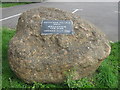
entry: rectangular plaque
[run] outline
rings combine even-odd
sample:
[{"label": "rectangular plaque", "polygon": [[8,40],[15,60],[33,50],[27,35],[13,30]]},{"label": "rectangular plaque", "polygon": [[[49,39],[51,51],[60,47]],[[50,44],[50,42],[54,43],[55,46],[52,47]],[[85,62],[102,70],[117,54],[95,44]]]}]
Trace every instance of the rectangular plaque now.
[{"label": "rectangular plaque", "polygon": [[41,29],[41,33],[42,35],[55,34],[74,34],[73,27],[73,22],[70,20],[43,20],[41,24],[42,25]]}]

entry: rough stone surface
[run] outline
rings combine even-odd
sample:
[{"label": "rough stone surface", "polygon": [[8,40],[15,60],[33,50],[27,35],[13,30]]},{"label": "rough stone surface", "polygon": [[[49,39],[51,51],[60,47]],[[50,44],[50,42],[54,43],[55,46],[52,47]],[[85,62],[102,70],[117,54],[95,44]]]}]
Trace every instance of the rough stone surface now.
[{"label": "rough stone surface", "polygon": [[[24,12],[20,17],[18,21],[17,30],[16,34],[15,35],[12,39],[9,44],[9,61],[11,68],[16,74],[17,76],[23,80],[28,83],[38,82],[47,83],[60,83],[66,80],[67,75],[72,75],[72,79],[76,80],[85,76],[89,75],[89,74],[94,72],[99,66],[102,61],[110,54],[111,49],[109,45],[109,41],[106,39],[104,34],[99,31],[96,27],[88,22],[87,22],[80,17],[71,13],[67,12],[54,8],[49,8],[41,7],[36,9],[35,9]],[[75,34],[73,35],[66,35],[62,34],[58,35],[55,34],[51,35],[42,35],[40,34],[41,22],[43,20],[71,20],[73,21]]]}]

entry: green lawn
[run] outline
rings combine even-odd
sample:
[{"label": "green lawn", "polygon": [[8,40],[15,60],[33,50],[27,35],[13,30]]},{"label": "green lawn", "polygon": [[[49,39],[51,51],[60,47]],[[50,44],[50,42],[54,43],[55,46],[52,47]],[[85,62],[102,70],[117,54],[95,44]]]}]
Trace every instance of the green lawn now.
[{"label": "green lawn", "polygon": [[118,54],[118,51],[120,51],[120,42],[112,43],[111,44],[112,50],[110,56],[106,59],[105,59],[101,65],[94,74],[90,77],[85,77],[79,80],[73,81],[75,80],[71,80],[71,79],[68,75],[68,79],[63,83],[59,84],[49,84],[35,83],[30,85],[25,83],[16,77],[16,76],[11,70],[8,63],[8,55],[7,57],[8,45],[9,41],[13,36],[15,34],[15,30],[11,30],[7,28],[3,28],[2,35],[2,87],[5,88],[118,88],[118,68],[120,71],[120,67],[118,65],[118,61],[120,64],[119,58],[120,54]]},{"label": "green lawn", "polygon": [[6,8],[4,7],[10,7],[19,5],[30,4],[32,2],[25,2],[21,3],[0,3],[0,7]]},{"label": "green lawn", "polygon": [[2,84],[2,79],[1,81],[2,77],[2,68],[1,70],[2,64],[2,37],[1,39],[2,35],[2,29],[0,27],[0,90],[1,90]]}]

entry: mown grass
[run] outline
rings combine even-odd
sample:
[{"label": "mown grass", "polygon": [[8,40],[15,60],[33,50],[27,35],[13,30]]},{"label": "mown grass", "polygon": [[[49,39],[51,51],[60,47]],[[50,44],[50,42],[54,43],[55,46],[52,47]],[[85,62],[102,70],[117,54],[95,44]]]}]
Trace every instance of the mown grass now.
[{"label": "mown grass", "polygon": [[2,35],[2,28],[0,28],[0,90],[1,90],[2,86],[2,37],[1,39]]},{"label": "mown grass", "polygon": [[10,7],[19,5],[30,4],[32,2],[21,2],[17,3],[13,2],[7,2],[3,3],[0,3],[0,7],[6,8],[4,7]]},{"label": "mown grass", "polygon": [[30,85],[25,83],[16,77],[16,76],[11,70],[8,63],[8,57],[7,53],[8,49],[8,45],[10,40],[14,35],[15,34],[15,30],[11,30],[7,28],[3,28],[2,35],[2,88],[118,88],[118,70],[120,70],[118,63],[120,63],[119,59],[120,55],[119,53],[118,55],[118,51],[120,51],[120,42],[112,43],[111,44],[112,50],[110,56],[103,61],[101,65],[94,74],[90,77],[86,77],[79,80],[73,81],[75,80],[71,80],[71,78],[69,75],[67,79],[64,83],[58,84],[49,84],[35,83]]}]

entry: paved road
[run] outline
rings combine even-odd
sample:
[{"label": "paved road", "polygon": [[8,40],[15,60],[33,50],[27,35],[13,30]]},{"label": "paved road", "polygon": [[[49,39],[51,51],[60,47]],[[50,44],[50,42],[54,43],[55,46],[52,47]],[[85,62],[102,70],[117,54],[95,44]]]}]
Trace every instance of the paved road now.
[{"label": "paved road", "polygon": [[119,2],[120,0],[47,0],[45,1],[52,2]]},{"label": "paved road", "polygon": [[74,13],[79,15],[83,18],[93,23],[94,24],[104,32],[111,41],[118,41],[118,6],[117,2],[111,3],[105,2],[107,3],[98,2],[94,3],[96,2],[70,2],[72,3],[65,2],[67,3],[63,2],[46,2],[44,3],[35,3],[31,4],[23,5],[7,8],[3,8],[2,11],[2,26],[3,26],[11,28],[15,28],[16,26],[19,15],[21,13],[25,11],[30,9],[35,8],[42,6],[51,7],[59,8],[70,12],[74,12]]}]

